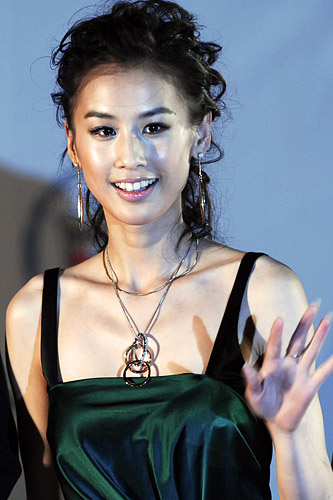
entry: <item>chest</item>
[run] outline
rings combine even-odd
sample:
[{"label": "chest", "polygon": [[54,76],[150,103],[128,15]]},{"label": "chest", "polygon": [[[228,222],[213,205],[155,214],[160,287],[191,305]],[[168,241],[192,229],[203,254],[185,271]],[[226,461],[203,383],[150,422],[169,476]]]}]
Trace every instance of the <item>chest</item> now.
[{"label": "chest", "polygon": [[173,284],[162,303],[163,291],[143,297],[135,297],[121,294],[122,305],[111,287],[87,290],[80,298],[65,296],[60,302],[59,329],[58,345],[59,349],[59,361],[63,380],[70,380],[80,378],[121,376],[125,366],[124,356],[127,349],[134,341],[134,332],[147,332],[148,347],[152,357],[152,375],[168,375],[180,373],[203,373],[208,363],[230,293],[229,287],[222,287],[213,282],[202,281],[188,287],[179,281]]}]

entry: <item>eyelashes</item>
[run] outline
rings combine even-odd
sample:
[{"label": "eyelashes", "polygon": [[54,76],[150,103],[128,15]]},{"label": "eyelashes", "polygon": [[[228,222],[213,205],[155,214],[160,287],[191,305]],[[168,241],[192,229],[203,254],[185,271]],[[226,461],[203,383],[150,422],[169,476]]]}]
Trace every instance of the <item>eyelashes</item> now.
[{"label": "eyelashes", "polygon": [[98,136],[103,138],[107,138],[114,137],[116,134],[115,128],[103,126],[98,126],[100,127],[93,128],[90,132],[91,135]]},{"label": "eyelashes", "polygon": [[[170,126],[165,124],[161,122],[153,122],[148,124],[143,128],[142,133],[144,135],[153,136],[157,136],[161,134],[166,130],[170,129]],[[91,135],[107,139],[115,137],[117,134],[116,130],[112,127],[106,126],[99,126],[90,130],[89,132]]]},{"label": "eyelashes", "polygon": [[154,122],[144,126],[146,127],[142,130],[145,132],[149,134],[150,135],[157,135],[170,128],[170,126],[160,122]]}]

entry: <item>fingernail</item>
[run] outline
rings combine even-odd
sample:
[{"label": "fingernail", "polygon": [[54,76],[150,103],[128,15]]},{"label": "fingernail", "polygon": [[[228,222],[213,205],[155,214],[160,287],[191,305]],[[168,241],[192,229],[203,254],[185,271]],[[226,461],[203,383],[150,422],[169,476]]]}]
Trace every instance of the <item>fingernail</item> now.
[{"label": "fingernail", "polygon": [[324,316],[321,323],[328,329],[330,326],[332,322],[333,314],[333,312],[330,312]]},{"label": "fingernail", "polygon": [[325,320],[326,318],[327,323],[331,323],[333,318],[333,311],[329,312],[329,313],[325,315]]},{"label": "fingernail", "polygon": [[309,305],[312,306],[317,307],[319,310],[319,308],[321,304],[322,300],[323,299],[319,298],[318,299],[314,301]]}]

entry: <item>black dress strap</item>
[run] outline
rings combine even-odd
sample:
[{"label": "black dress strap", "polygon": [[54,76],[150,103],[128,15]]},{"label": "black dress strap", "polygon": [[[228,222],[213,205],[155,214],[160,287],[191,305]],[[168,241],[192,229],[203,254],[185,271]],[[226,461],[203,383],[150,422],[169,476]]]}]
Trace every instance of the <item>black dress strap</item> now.
[{"label": "black dress strap", "polygon": [[58,289],[59,267],[44,271],[44,281],[42,303],[41,334],[41,361],[43,373],[47,383],[48,389],[61,381],[58,353]]},{"label": "black dress strap", "polygon": [[225,311],[214,345],[206,371],[206,374],[214,378],[225,382],[239,392],[243,392],[244,386],[241,371],[244,361],[240,348],[238,340],[238,323],[240,310],[244,294],[248,280],[255,262],[263,253],[248,252],[244,256],[241,261],[232,290],[229,297]]}]

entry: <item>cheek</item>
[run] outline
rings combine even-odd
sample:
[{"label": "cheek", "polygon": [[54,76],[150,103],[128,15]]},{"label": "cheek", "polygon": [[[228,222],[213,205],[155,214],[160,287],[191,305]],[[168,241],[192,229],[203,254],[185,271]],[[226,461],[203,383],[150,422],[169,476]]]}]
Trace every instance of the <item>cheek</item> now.
[{"label": "cheek", "polygon": [[83,141],[77,145],[78,157],[83,170],[86,176],[90,173],[102,173],[103,171],[107,171],[108,166],[111,162],[110,152],[107,147],[103,144],[91,144],[90,141]]},{"label": "cheek", "polygon": [[175,144],[172,150],[171,159],[172,163],[179,174],[179,175],[187,178],[189,174],[191,155],[192,143],[188,142],[180,142]]},{"label": "cheek", "polygon": [[94,148],[90,148],[89,152],[90,154],[90,161],[93,166],[101,168],[107,163],[107,159],[111,156],[107,153],[106,148],[96,147]]},{"label": "cheek", "polygon": [[94,196],[95,196],[98,200],[102,189],[104,189],[108,182],[109,176],[109,171],[107,165],[107,161],[101,159],[103,155],[96,151],[89,149],[82,157],[81,165],[85,182],[87,186]]},{"label": "cheek", "polygon": [[188,134],[180,134],[177,136],[166,142],[162,142],[150,148],[148,153],[151,160],[159,163],[161,169],[172,169],[173,166],[181,169],[188,170],[191,157],[191,152],[193,145],[193,138]]}]

